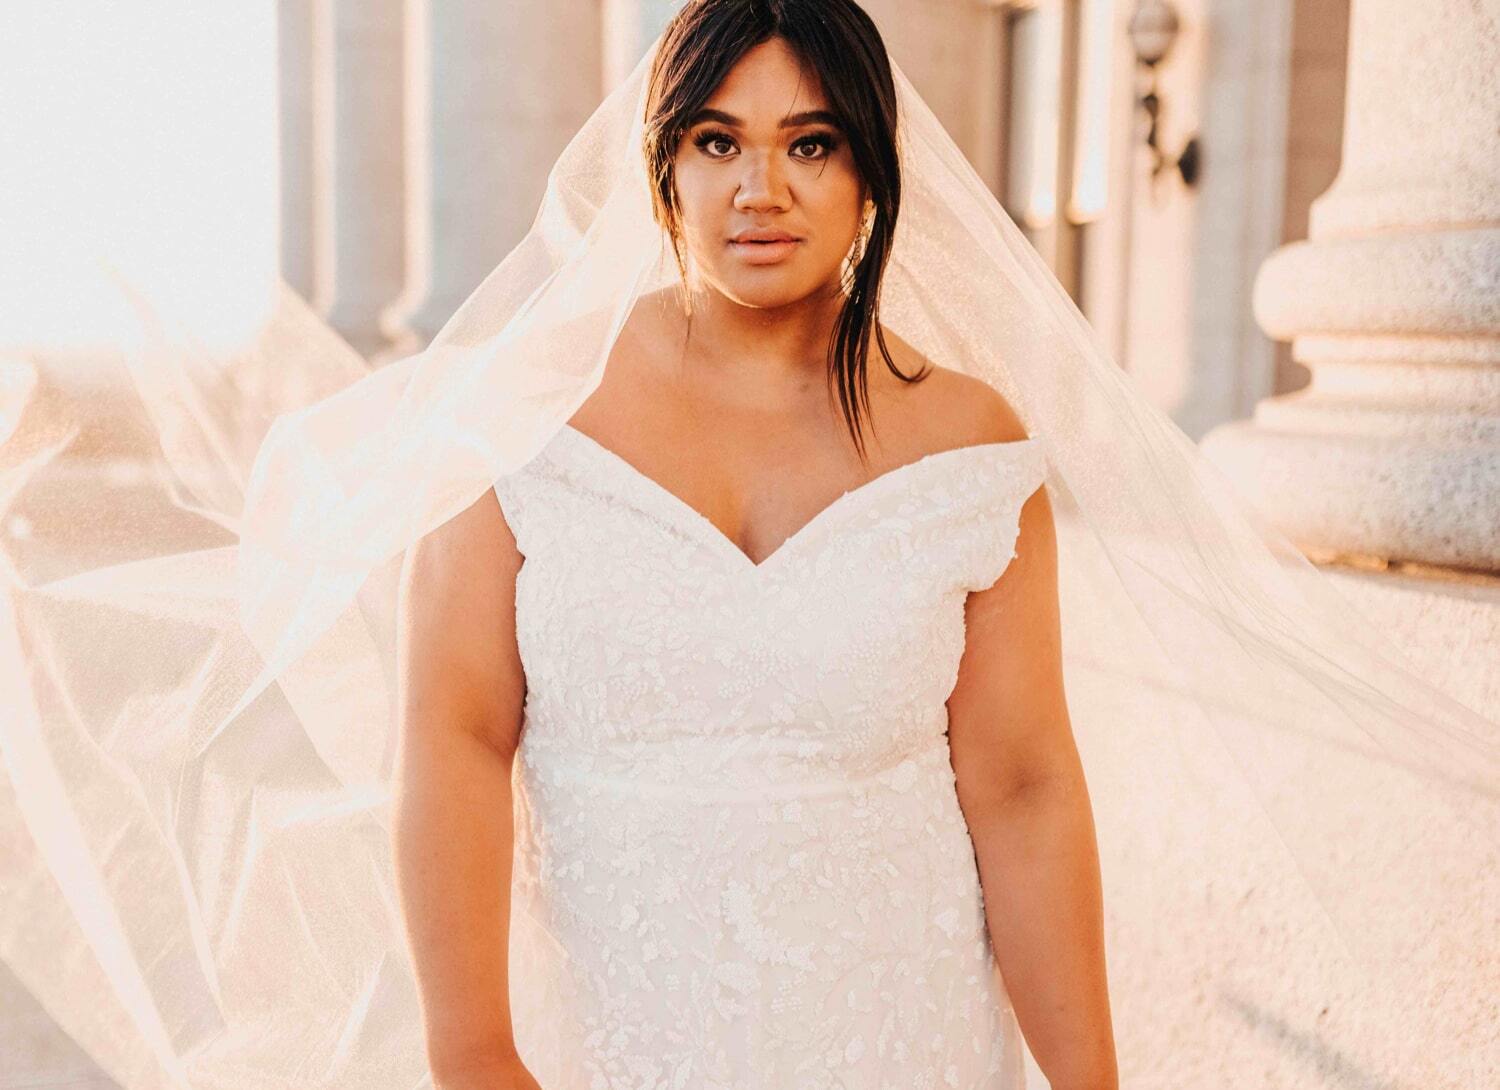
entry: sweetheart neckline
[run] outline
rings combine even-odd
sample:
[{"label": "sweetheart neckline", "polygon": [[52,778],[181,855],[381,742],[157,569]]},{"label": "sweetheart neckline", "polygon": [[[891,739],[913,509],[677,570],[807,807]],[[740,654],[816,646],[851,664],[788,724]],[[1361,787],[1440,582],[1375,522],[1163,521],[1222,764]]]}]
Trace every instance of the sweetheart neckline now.
[{"label": "sweetheart neckline", "polygon": [[674,510],[710,539],[719,551],[727,551],[736,562],[751,573],[763,574],[784,555],[851,504],[878,494],[918,468],[959,456],[1019,449],[1039,442],[1038,437],[967,445],[931,452],[882,472],[862,483],[842,492],[781,541],[770,553],[757,562],[702,512],[619,454],[568,422],[564,422],[557,434],[568,436],[576,443],[602,457]]}]

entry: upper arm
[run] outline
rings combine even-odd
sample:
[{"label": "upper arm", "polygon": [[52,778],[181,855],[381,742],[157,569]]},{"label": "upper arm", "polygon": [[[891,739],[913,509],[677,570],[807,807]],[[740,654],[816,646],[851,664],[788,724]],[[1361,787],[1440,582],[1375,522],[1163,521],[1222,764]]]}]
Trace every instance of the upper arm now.
[{"label": "upper arm", "polygon": [[[1081,773],[1064,694],[1056,528],[1047,488],[1039,486],[1021,505],[1015,557],[992,586],[968,595],[965,605],[965,645],[954,690],[948,701],[950,746],[959,793],[970,813],[1005,803],[1031,785]],[[986,434],[1001,442],[1026,435],[1014,413],[996,393],[987,408]]]},{"label": "upper arm", "polygon": [[513,831],[510,789],[524,701],[524,680],[515,638],[514,583],[521,560],[493,489],[410,547],[402,570],[398,636],[398,684],[401,721],[399,771],[392,830],[401,903],[420,992],[429,1063],[440,1078],[481,1058],[488,1063],[512,1050],[507,960]]},{"label": "upper arm", "polygon": [[494,491],[490,488],[473,504],[411,546],[403,566],[400,595],[398,645],[398,692],[404,730],[421,723],[423,729],[454,728],[470,731],[505,754],[513,752],[520,735],[525,684],[515,631],[515,578],[523,561]]}]

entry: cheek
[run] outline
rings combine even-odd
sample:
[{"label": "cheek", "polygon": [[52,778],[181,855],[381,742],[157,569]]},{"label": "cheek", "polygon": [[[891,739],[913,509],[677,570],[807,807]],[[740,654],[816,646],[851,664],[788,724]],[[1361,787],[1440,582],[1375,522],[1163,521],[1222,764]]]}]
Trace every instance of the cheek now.
[{"label": "cheek", "polygon": [[687,238],[692,240],[705,234],[719,232],[728,198],[717,192],[711,179],[705,177],[699,172],[678,169],[674,177],[676,197],[679,209],[682,229]]},{"label": "cheek", "polygon": [[830,243],[852,242],[859,229],[862,210],[861,186],[857,175],[846,173],[837,178],[826,178],[809,196],[809,203],[814,204],[819,220],[826,225],[824,233]]}]

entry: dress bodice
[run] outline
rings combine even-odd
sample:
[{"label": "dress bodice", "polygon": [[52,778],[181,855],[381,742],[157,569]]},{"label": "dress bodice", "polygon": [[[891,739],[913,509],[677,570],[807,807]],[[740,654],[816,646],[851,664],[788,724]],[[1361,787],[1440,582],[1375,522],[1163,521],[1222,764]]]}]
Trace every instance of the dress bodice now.
[{"label": "dress bodice", "polygon": [[[529,463],[495,485],[524,561],[516,582],[516,632],[528,688],[517,766],[517,819],[512,938],[512,993],[518,1045],[547,1090],[629,1087],[1013,1087],[1019,1041],[988,945],[973,853],[954,790],[945,712],[963,650],[965,596],[994,583],[1015,555],[1020,507],[1045,477],[1039,438],[934,452],[842,494],[757,565],[701,513],[584,433],[564,425]],[[949,990],[940,1013],[931,1009],[936,985]]]}]

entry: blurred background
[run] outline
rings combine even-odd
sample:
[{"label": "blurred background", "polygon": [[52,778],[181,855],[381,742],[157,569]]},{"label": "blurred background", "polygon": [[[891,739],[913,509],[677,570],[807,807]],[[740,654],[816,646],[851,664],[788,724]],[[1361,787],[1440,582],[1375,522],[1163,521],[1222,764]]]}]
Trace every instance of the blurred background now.
[{"label": "blurred background", "polygon": [[[1188,434],[1247,501],[1293,540],[1438,683],[1481,713],[1500,719],[1500,40],[1500,0],[863,0],[898,62],[1141,390]],[[88,416],[95,440],[71,447],[75,508],[96,484],[129,480],[133,462],[153,456],[108,423],[122,396],[117,358],[140,330],[97,258],[147,288],[207,345],[231,344],[264,313],[279,275],[373,367],[419,350],[530,226],[553,159],[602,98],[635,64],[678,5],[670,0],[138,0],[8,0],[0,16],[0,456],[47,412]],[[65,1046],[39,1009],[7,1023],[0,1055]],[[15,542],[28,537],[25,515],[11,510],[0,529]],[[0,1009],[21,1010],[29,997],[7,993],[0,968]]]},{"label": "blurred background", "polygon": [[[1475,704],[1496,707],[1500,679],[1469,664],[1500,659],[1500,124],[1500,0],[867,0],[895,57],[1140,389],[1193,439],[1255,507],[1430,659]],[[0,23],[0,433],[15,426],[22,404],[55,397],[107,423],[118,382],[99,360],[138,335],[136,318],[95,261],[101,254],[212,348],[256,327],[278,275],[374,367],[420,349],[530,226],[551,162],[604,95],[634,66],[677,6],[673,0],[257,0],[250,2],[10,0]],[[94,444],[126,476],[129,445],[104,437]]]}]

